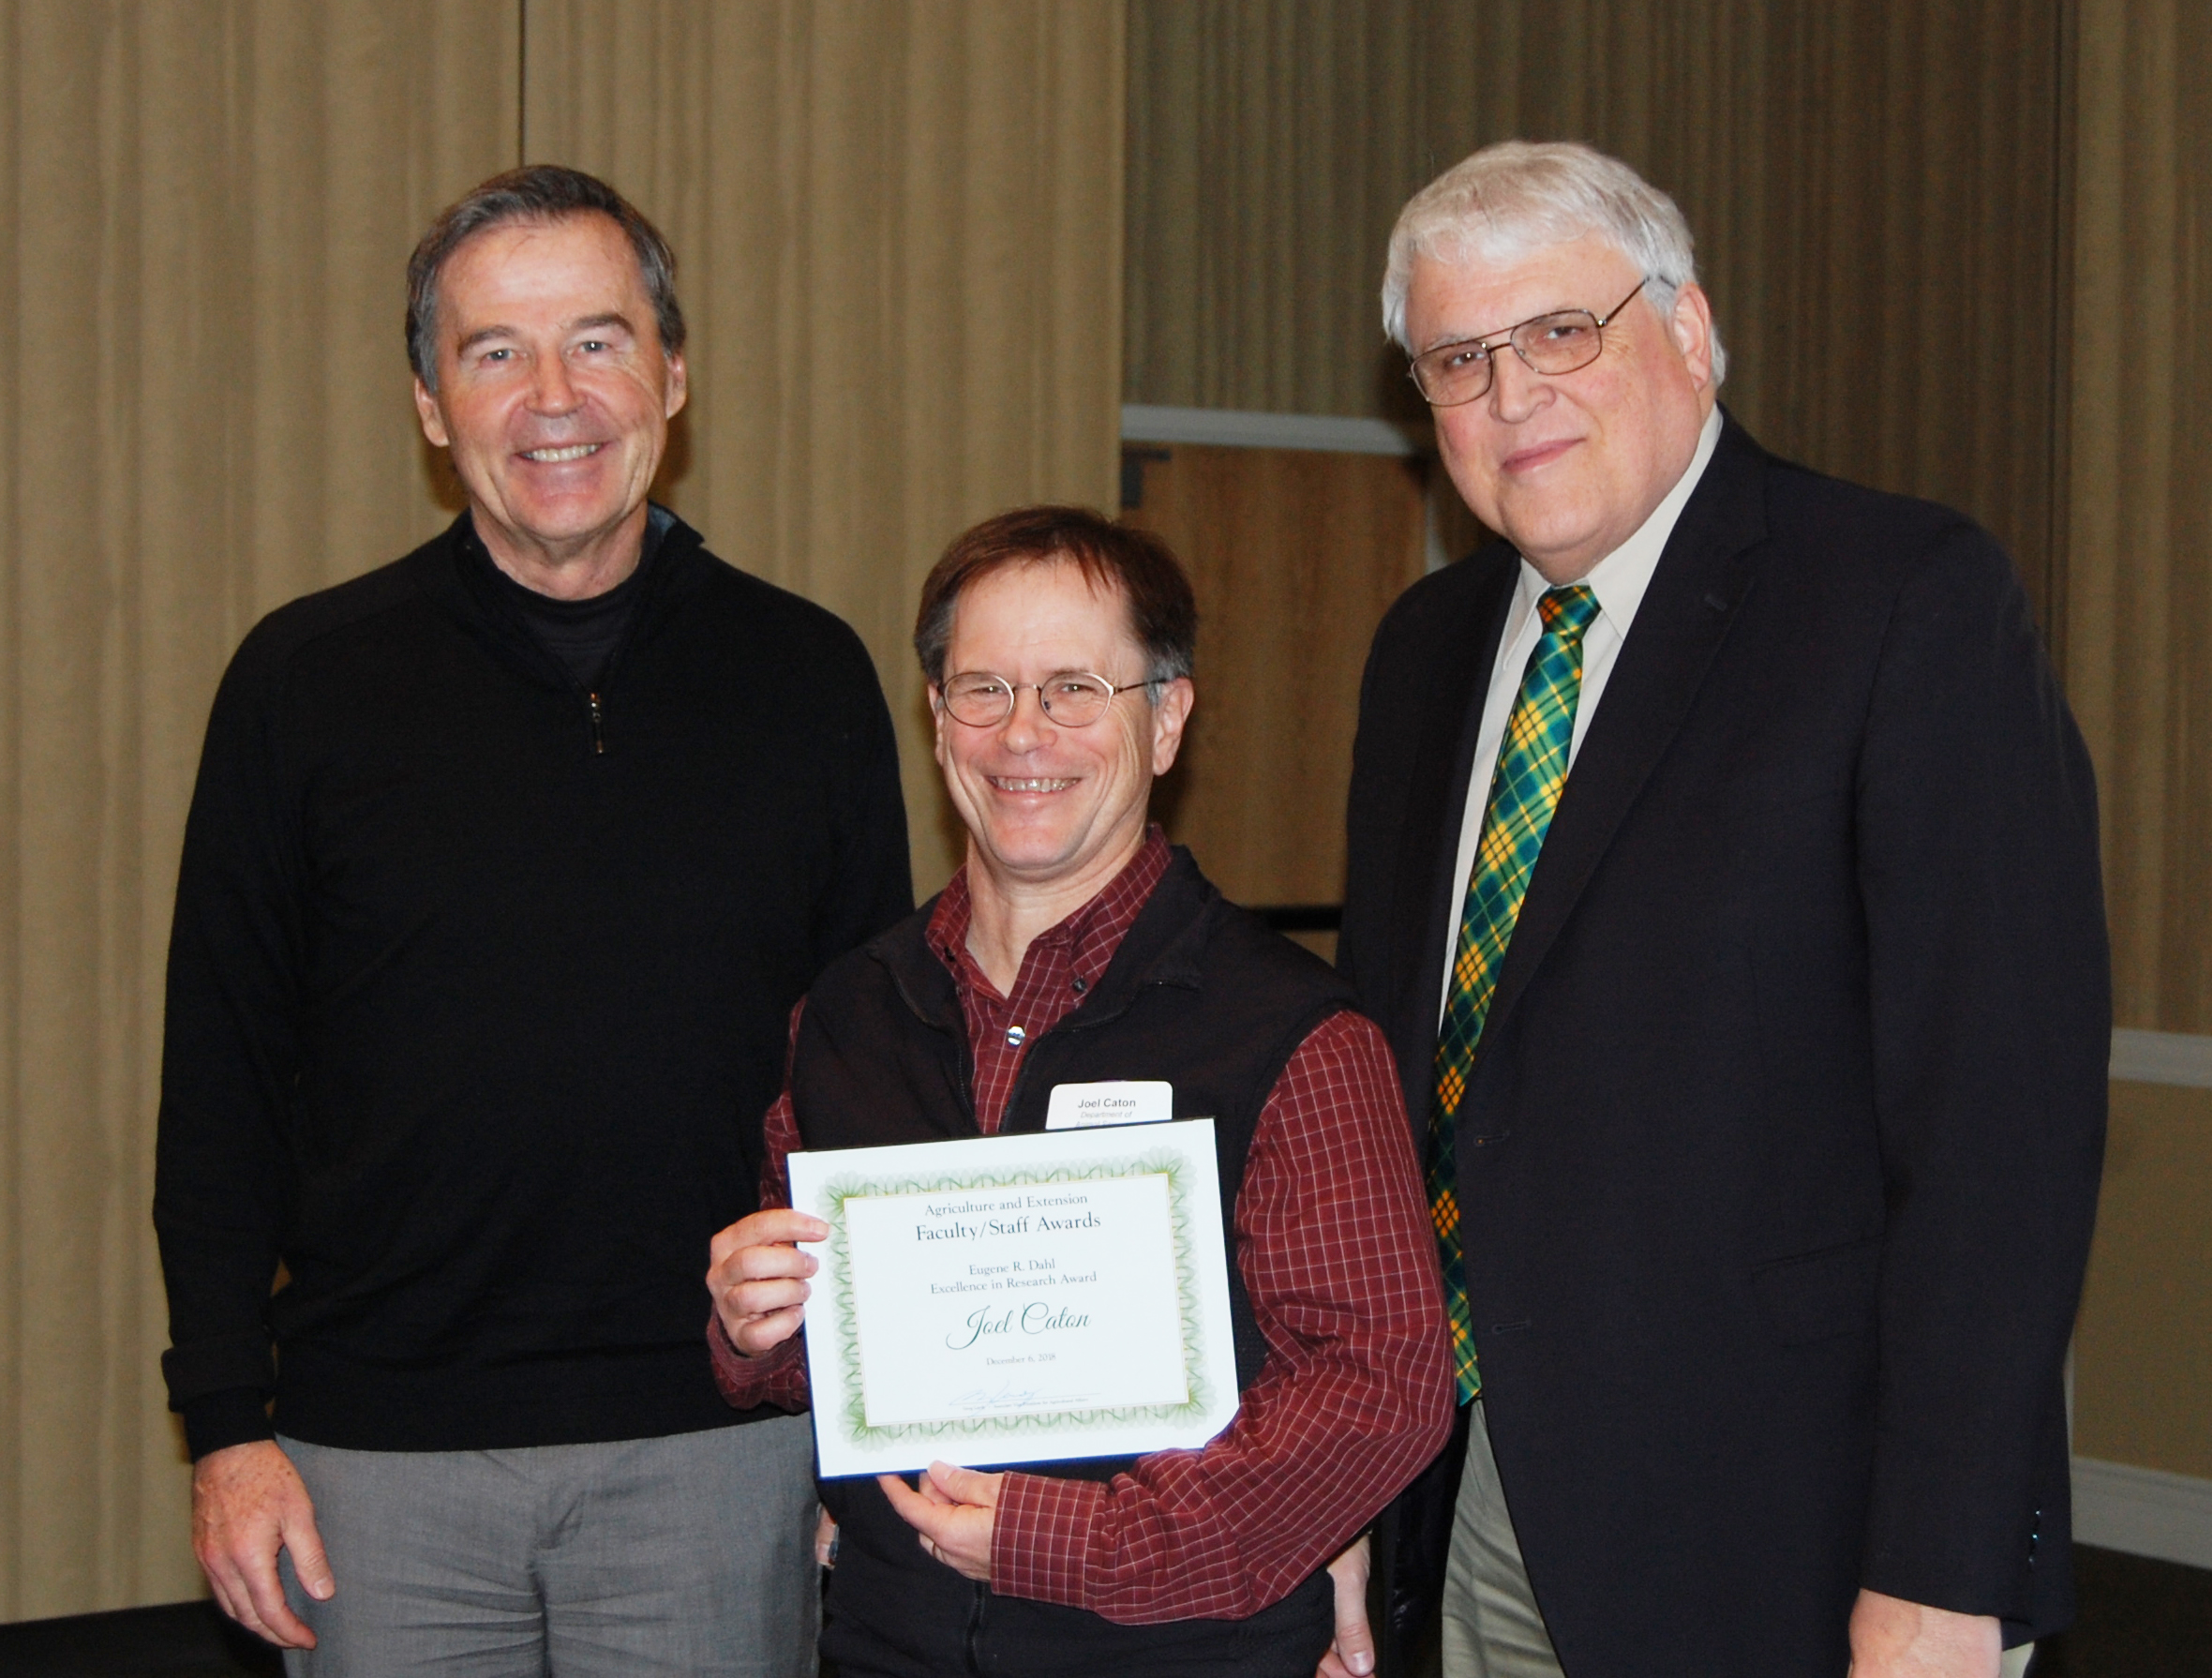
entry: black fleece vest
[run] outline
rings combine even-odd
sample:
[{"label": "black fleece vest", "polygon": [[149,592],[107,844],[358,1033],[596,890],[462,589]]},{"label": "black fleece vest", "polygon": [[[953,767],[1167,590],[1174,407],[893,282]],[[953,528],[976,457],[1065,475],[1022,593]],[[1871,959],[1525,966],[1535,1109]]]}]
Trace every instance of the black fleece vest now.
[{"label": "black fleece vest", "polygon": [[[1041,1131],[1054,1085],[1128,1079],[1163,1079],[1173,1086],[1173,1116],[1214,1118],[1226,1237],[1258,1116],[1290,1056],[1313,1027],[1352,1003],[1350,989],[1323,964],[1222,899],[1180,847],[1089,997],[1029,1046],[1008,1104],[1001,1133]],[[1333,1635],[1332,1590],[1324,1571],[1247,1622],[1184,1621],[1151,1626],[1124,1626],[1084,1611],[996,1595],[928,1557],[870,1477],[826,1482],[823,1498],[842,1528],[838,1566],[831,1581],[822,1650],[846,1672],[1310,1673]],[[809,995],[790,1069],[795,1118],[807,1149],[912,1143],[978,1136],[966,1025],[951,976],[925,943],[930,906],[830,967]],[[1237,1265],[1228,1274],[1240,1388],[1256,1377],[1266,1354]],[[1102,1480],[1131,1466],[1128,1458],[1024,1464],[1025,1471]]]}]

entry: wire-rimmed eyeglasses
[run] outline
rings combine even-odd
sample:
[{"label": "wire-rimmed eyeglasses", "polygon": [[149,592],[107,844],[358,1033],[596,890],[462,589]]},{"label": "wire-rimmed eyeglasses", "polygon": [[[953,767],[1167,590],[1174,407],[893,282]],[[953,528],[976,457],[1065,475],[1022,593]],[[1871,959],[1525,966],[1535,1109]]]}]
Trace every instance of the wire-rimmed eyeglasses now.
[{"label": "wire-rimmed eyeglasses", "polygon": [[1508,344],[1530,369],[1544,376],[1558,376],[1583,368],[1597,359],[1603,349],[1603,329],[1644,289],[1648,277],[1602,317],[1584,309],[1559,310],[1537,316],[1483,338],[1442,344],[1414,356],[1408,373],[1427,401],[1434,407],[1455,406],[1477,400],[1488,393],[1494,379],[1494,350]]},{"label": "wire-rimmed eyeglasses", "polygon": [[1068,671],[1054,674],[1040,682],[1016,683],[988,672],[966,672],[949,677],[940,687],[940,702],[955,721],[975,727],[991,727],[1003,724],[1013,712],[1020,691],[1034,687],[1045,715],[1058,727],[1084,727],[1103,717],[1116,693],[1163,684],[1172,678],[1152,678],[1133,683],[1115,684],[1092,672]]}]

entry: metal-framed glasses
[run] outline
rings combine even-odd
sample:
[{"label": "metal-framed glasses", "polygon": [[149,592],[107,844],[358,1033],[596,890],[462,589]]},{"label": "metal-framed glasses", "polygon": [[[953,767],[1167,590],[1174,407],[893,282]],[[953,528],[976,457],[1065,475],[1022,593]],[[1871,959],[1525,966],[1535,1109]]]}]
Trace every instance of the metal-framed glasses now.
[{"label": "metal-framed glasses", "polygon": [[1034,683],[1015,683],[988,672],[959,673],[947,679],[940,688],[940,702],[955,721],[975,727],[996,727],[1012,714],[1020,691],[1034,687],[1045,715],[1055,725],[1069,727],[1087,727],[1104,715],[1116,693],[1161,685],[1170,678],[1154,678],[1133,683],[1117,685],[1092,672],[1064,671]]},{"label": "metal-framed glasses", "polygon": [[1584,309],[1560,310],[1537,316],[1484,338],[1439,345],[1413,358],[1408,374],[1432,407],[1457,406],[1479,399],[1489,392],[1494,379],[1494,351],[1508,344],[1530,369],[1544,376],[1558,376],[1583,368],[1597,359],[1602,351],[1602,331],[1648,284],[1648,277],[1602,317]]}]

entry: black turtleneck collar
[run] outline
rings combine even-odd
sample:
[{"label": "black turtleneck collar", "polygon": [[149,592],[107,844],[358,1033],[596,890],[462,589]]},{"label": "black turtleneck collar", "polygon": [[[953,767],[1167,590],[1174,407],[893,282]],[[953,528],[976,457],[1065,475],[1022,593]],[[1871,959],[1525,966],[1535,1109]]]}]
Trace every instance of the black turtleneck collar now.
[{"label": "black turtleneck collar", "polygon": [[596,687],[630,625],[647,577],[675,516],[655,504],[650,508],[638,562],[630,575],[613,588],[598,595],[574,601],[553,598],[522,585],[497,565],[476,533],[471,520],[463,545],[471,562],[491,578],[495,590],[515,607],[534,639],[565,668],[576,684],[589,692]]}]

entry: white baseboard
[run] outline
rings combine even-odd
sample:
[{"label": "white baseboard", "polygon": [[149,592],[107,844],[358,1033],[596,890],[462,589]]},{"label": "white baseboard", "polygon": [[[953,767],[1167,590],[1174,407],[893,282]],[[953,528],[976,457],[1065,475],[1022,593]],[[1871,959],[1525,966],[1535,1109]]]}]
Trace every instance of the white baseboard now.
[{"label": "white baseboard", "polygon": [[2073,1536],[2077,1542],[2212,1570],[2212,1480],[2076,1456],[2072,1460]]}]

